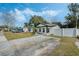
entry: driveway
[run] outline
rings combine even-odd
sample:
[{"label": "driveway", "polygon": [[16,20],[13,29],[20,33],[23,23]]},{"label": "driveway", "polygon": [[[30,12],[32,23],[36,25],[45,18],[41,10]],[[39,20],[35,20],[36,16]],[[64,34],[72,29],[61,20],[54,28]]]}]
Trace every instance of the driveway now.
[{"label": "driveway", "polygon": [[[59,42],[57,38],[48,37],[48,36],[39,35],[27,38],[17,39],[9,41],[7,41],[7,40],[3,34],[4,33],[0,32],[0,40],[1,38],[0,43],[0,55],[5,56],[29,56],[42,55],[47,55],[48,52],[49,54],[52,50],[53,49],[60,44],[59,43]],[[55,39],[56,39],[56,40],[55,41]],[[43,54],[43,52],[44,52],[44,53]]]},{"label": "driveway", "polygon": [[19,39],[10,41],[10,44],[14,45],[16,50],[14,51],[16,51],[15,54],[15,55],[20,56],[18,55],[23,56],[28,56],[41,55],[47,55],[47,53],[51,52],[58,44],[59,46],[59,43],[58,38],[54,38],[42,35],[37,35],[39,36],[34,36],[32,37]]}]

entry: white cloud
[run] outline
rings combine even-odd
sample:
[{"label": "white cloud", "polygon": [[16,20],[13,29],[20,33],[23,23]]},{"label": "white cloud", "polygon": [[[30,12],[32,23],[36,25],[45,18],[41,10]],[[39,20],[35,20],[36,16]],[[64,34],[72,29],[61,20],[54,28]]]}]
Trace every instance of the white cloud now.
[{"label": "white cloud", "polygon": [[[52,17],[57,16],[61,12],[56,10],[42,10],[42,11],[34,11],[32,9],[29,8],[26,8],[25,10],[18,10],[18,9],[15,9],[14,11],[10,11],[11,14],[15,17],[16,20],[18,20],[18,21],[23,21],[26,20],[26,17],[28,17],[28,16],[34,16],[34,15],[41,16],[45,18],[45,17],[51,19]],[[14,12],[15,11],[15,12]]]},{"label": "white cloud", "polygon": [[15,18],[20,21],[26,20],[25,16],[24,15],[20,10],[16,9],[15,10]]},{"label": "white cloud", "polygon": [[22,12],[28,15],[32,15],[33,17],[33,15],[44,16],[51,16],[49,17],[57,16],[60,12],[61,11],[53,10],[44,10],[39,12],[31,10],[32,9],[27,8]]}]

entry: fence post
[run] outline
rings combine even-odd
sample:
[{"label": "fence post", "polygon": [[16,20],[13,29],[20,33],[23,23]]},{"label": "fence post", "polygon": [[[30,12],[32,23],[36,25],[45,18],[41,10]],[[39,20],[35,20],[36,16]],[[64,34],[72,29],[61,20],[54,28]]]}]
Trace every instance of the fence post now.
[{"label": "fence post", "polygon": [[61,31],[61,35],[63,38],[64,34],[64,29],[62,27]]},{"label": "fence post", "polygon": [[64,36],[64,27],[63,30],[61,31],[63,31],[62,35]]},{"label": "fence post", "polygon": [[77,30],[78,29],[74,28],[74,37],[77,37]]},{"label": "fence post", "polygon": [[77,27],[76,29],[76,38],[77,36]]}]

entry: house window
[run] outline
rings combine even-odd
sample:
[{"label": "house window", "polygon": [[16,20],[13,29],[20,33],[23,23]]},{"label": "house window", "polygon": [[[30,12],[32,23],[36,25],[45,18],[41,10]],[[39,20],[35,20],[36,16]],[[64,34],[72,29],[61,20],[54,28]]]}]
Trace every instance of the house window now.
[{"label": "house window", "polygon": [[49,28],[47,26],[46,31],[46,33],[49,33]]},{"label": "house window", "polygon": [[43,32],[45,32],[45,28],[43,28]]},{"label": "house window", "polygon": [[39,32],[41,32],[41,28],[39,28]]}]

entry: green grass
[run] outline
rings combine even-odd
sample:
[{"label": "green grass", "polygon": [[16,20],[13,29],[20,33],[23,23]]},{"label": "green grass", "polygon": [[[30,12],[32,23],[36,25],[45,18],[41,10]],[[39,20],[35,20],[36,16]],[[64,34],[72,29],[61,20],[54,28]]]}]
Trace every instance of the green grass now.
[{"label": "green grass", "polygon": [[76,38],[66,37],[61,37],[60,44],[60,45],[51,52],[52,53],[48,55],[55,56],[79,56],[79,49],[75,46],[75,42]]},{"label": "green grass", "polygon": [[9,40],[17,39],[22,38],[29,37],[33,36],[33,33],[28,32],[16,33],[8,32],[4,32],[5,37]]}]

